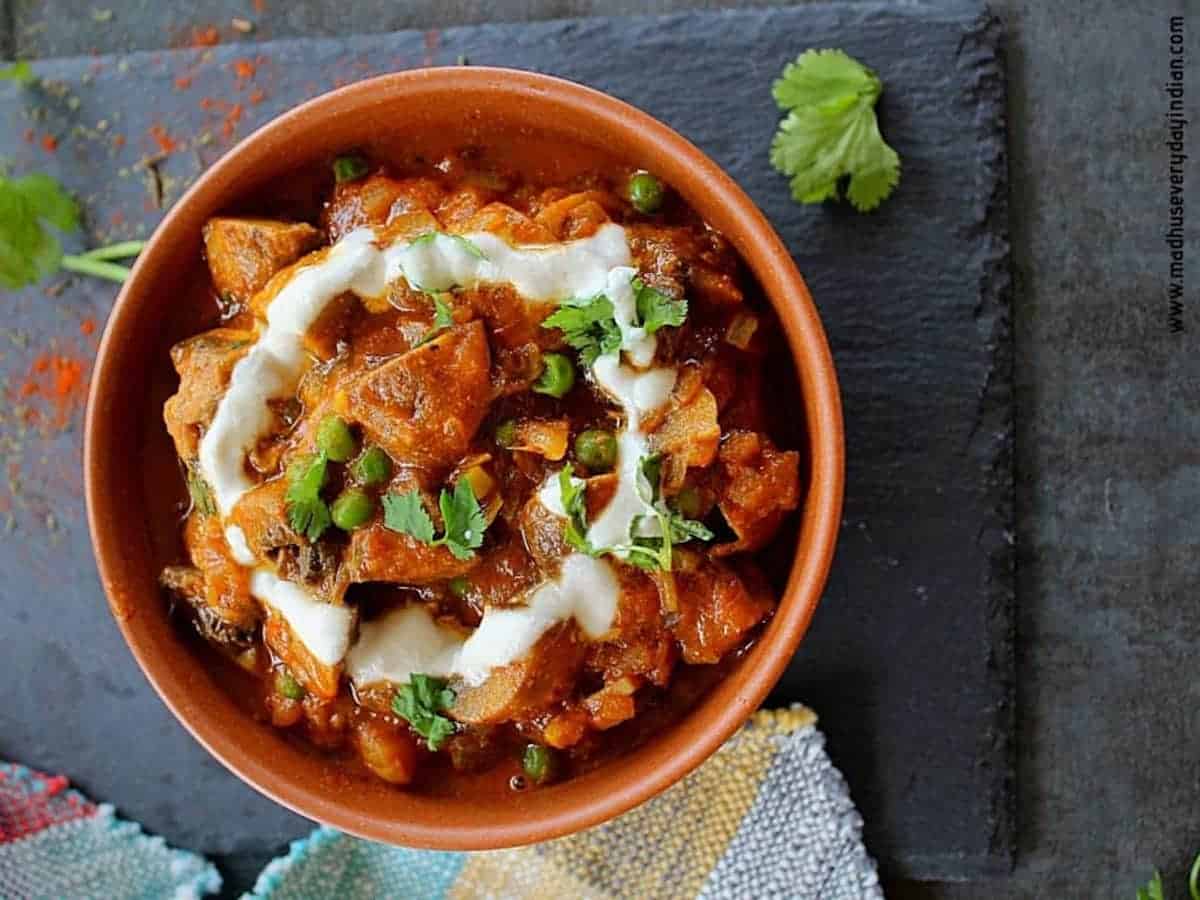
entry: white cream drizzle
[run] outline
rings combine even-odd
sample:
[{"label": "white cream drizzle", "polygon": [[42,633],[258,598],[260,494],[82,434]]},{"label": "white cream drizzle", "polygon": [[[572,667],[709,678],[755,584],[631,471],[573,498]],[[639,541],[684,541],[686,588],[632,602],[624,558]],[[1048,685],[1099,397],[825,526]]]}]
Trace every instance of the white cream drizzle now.
[{"label": "white cream drizzle", "polygon": [[224,534],[227,543],[230,548],[233,559],[240,565],[244,567],[254,567],[257,563],[257,559],[249,546],[243,530],[237,524],[226,527]]},{"label": "white cream drizzle", "polygon": [[[638,488],[641,460],[648,452],[647,437],[640,428],[645,415],[667,402],[677,377],[674,368],[645,369],[653,362],[657,340],[638,325],[630,252],[623,228],[608,223],[589,238],[556,244],[513,247],[489,232],[465,235],[482,256],[461,240],[445,235],[378,248],[374,231],[360,228],[336,243],[321,261],[299,267],[270,303],[258,341],[233,368],[230,384],[200,445],[199,464],[224,518],[256,483],[245,472],[245,456],[274,423],[268,400],[292,395],[311,361],[302,339],[330,302],[348,290],[365,297],[380,297],[397,278],[431,291],[485,283],[509,283],[524,299],[543,302],[603,293],[610,298],[630,366],[618,354],[599,358],[591,369],[595,382],[623,408],[627,424],[618,437],[618,485],[611,501],[589,530],[589,538],[597,547],[627,542],[633,518],[651,511]],[[435,622],[422,606],[409,606],[362,625],[352,647],[353,611],[324,603],[301,585],[283,580],[263,566],[251,574],[251,593],[285,618],[298,639],[323,663],[333,665],[345,659],[350,677],[358,687],[380,681],[405,682],[415,672],[481,683],[492,670],[520,659],[555,623],[574,617],[586,635],[597,640],[611,629],[621,591],[608,562],[581,554],[565,557],[560,577],[531,589],[523,606],[486,609],[480,625],[468,638]],[[224,532],[235,562],[251,568],[258,563],[241,529],[231,524]],[[542,503],[564,516],[556,473],[539,492]],[[655,516],[646,516],[646,533],[658,533]]]},{"label": "white cream drizzle", "polygon": [[488,607],[478,628],[465,639],[457,631],[437,624],[426,608],[417,604],[394,610],[361,626],[359,638],[346,656],[347,673],[357,688],[381,682],[404,683],[415,673],[458,678],[470,686],[482,684],[494,669],[520,660],[553,625],[574,618],[588,638],[599,639],[611,629],[621,589],[609,564],[579,553],[565,557],[559,579],[541,584],[529,593],[524,607]]},{"label": "white cream drizzle", "polygon": [[382,295],[390,283],[402,277],[429,290],[444,290],[456,284],[509,283],[527,300],[542,301],[593,295],[607,288],[612,270],[626,270],[631,257],[622,227],[608,223],[588,238],[556,244],[512,247],[491,233],[472,233],[464,237],[485,255],[482,259],[470,252],[465,242],[440,233],[432,240],[394,243],[381,251],[370,228],[357,229],[335,243],[321,262],[299,267],[268,306],[266,326],[255,344],[233,369],[229,385],[199,446],[200,470],[213,491],[220,514],[228,516],[239,499],[256,484],[245,472],[245,456],[274,423],[268,400],[292,396],[300,379],[312,362],[302,338],[332,300],[349,290],[369,298]]},{"label": "white cream drizzle", "polygon": [[[597,519],[589,525],[587,535],[589,542],[596,548],[618,548],[629,544],[631,536],[660,536],[661,529],[653,508],[646,500],[648,486],[642,487],[641,461],[650,454],[648,439],[641,426],[645,415],[667,403],[678,374],[674,368],[657,368],[639,371],[621,361],[619,354],[600,356],[593,365],[592,373],[596,382],[624,410],[626,425],[617,437],[618,456],[616,470],[618,477],[614,494]],[[556,472],[545,481],[539,491],[539,500],[552,512],[560,516],[566,516],[561,497],[559,478]],[[637,340],[649,345],[649,359],[653,359],[656,341],[653,336],[643,334]],[[629,556],[626,550],[616,549],[613,554],[621,558]],[[637,535],[630,534],[635,522],[640,517]]]},{"label": "white cream drizzle", "polygon": [[348,650],[353,620],[353,612],[350,608],[325,603],[298,584],[281,579],[265,568],[255,569],[250,578],[250,590],[253,595],[267,604],[285,619],[295,635],[320,662],[332,666],[340,662]]}]

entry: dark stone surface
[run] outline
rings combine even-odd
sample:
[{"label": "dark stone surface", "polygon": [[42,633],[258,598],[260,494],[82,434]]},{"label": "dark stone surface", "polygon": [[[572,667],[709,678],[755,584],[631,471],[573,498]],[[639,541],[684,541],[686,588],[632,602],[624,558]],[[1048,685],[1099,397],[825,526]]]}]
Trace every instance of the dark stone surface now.
[{"label": "dark stone surface", "polygon": [[[694,140],[737,178],[774,222],[805,272],[826,324],[842,378],[849,456],[845,527],[829,589],[810,636],[774,697],[813,705],[867,821],[868,845],[892,871],[918,876],[959,878],[1005,869],[1011,844],[1010,735],[1011,647],[1009,392],[1003,77],[996,55],[1001,30],[975,4],[886,8],[851,3],[772,12],[483,27],[349,39],[139,54],[124,60],[48,62],[39,72],[64,84],[63,96],[42,96],[48,117],[29,121],[14,88],[0,87],[1,150],[24,168],[52,170],[84,195],[105,237],[136,233],[157,219],[133,163],[155,147],[146,130],[156,123],[178,140],[209,131],[212,141],[176,151],[161,167],[168,201],[226,142],[306,95],[379,71],[466,56],[473,62],[517,65],[560,74],[601,87],[656,114]],[[41,438],[8,421],[3,436],[20,443],[21,492],[16,534],[3,545],[4,570],[23,573],[0,589],[4,649],[17,676],[0,691],[0,753],[76,777],[80,785],[179,845],[215,854],[234,854],[240,870],[306,829],[305,823],[251,792],[205,757],[146,688],[98,597],[77,491],[78,430]],[[881,110],[884,132],[905,160],[902,186],[877,214],[863,217],[841,207],[799,208],[764,160],[778,115],[766,89],[783,64],[804,46],[840,46],[879,70],[888,84]],[[112,291],[86,284],[50,300],[33,291],[16,298],[7,325],[31,336],[33,345],[75,334],[82,307],[102,315]],[[199,104],[204,96],[243,104],[242,117],[224,134],[225,113]],[[229,61],[264,56],[252,83],[238,85]],[[22,375],[32,352],[16,347],[0,363],[4,376]],[[60,137],[59,151],[47,156],[35,142],[46,132]],[[47,542],[45,509],[59,518]]]},{"label": "dark stone surface", "polygon": [[[1200,362],[1194,351],[1195,313],[1186,316],[1189,332],[1172,338],[1164,325],[1165,256],[1162,244],[1165,155],[1161,132],[1168,15],[1195,12],[1194,0],[1042,2],[1038,0],[992,0],[1007,29],[1014,290],[1016,523],[1018,622],[1018,858],[1013,877],[971,885],[890,883],[888,896],[944,900],[1131,895],[1155,864],[1162,868],[1170,896],[1181,896],[1200,830],[1200,808],[1194,803],[1197,687],[1192,672],[1200,612],[1190,596],[1200,575],[1193,471],[1195,434],[1190,391]],[[21,52],[33,56],[166,45],[180,26],[222,21],[236,12],[259,20],[261,35],[289,36],[564,16],[710,6],[763,6],[762,0],[460,0],[268,2],[264,16],[237,0],[109,0],[114,24],[89,22],[90,0],[14,0],[10,7]],[[1187,35],[1189,84],[1197,80],[1194,14]],[[1198,153],[1187,165],[1188,197],[1195,197]],[[1197,276],[1194,253],[1187,268],[1192,300]],[[0,16],[0,46],[14,33]],[[1195,90],[1189,90],[1188,108],[1196,122]],[[1197,244],[1193,215],[1188,238]]]}]

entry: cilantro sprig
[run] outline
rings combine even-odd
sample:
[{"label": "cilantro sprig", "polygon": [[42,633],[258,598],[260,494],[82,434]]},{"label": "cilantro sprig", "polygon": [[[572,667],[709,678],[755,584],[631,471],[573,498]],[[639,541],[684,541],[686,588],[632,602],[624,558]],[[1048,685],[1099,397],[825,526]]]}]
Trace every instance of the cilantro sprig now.
[{"label": "cilantro sprig", "polygon": [[664,326],[678,327],[685,321],[688,310],[687,300],[683,298],[676,299],[646,284],[639,278],[634,278],[631,284],[635,295],[635,304],[640,326],[649,334],[653,335]]},{"label": "cilantro sprig", "polygon": [[315,542],[332,523],[330,511],[320,494],[327,478],[328,458],[324,451],[320,451],[315,456],[295,462],[289,469],[288,475],[289,483],[286,496],[289,524],[294,531],[307,537],[310,542]]},{"label": "cilantro sprig", "polygon": [[1145,886],[1137,888],[1136,900],[1164,900],[1164,889],[1160,873],[1156,870],[1149,882]]},{"label": "cilantro sprig", "polygon": [[587,298],[569,298],[561,302],[558,310],[541,322],[543,328],[557,328],[561,330],[567,344],[577,351],[584,365],[590,367],[600,356],[616,353],[621,349],[622,337],[614,316],[614,306],[603,293]]},{"label": "cilantro sprig", "polygon": [[[715,535],[702,522],[689,519],[668,505],[661,495],[661,456],[655,453],[640,460],[638,489],[650,512],[632,518],[627,542],[609,547],[595,547],[587,537],[586,494],[585,484],[573,478],[573,466],[569,463],[558,473],[561,502],[567,519],[564,529],[564,540],[572,549],[591,556],[612,555],[642,569],[671,571],[674,546],[693,540],[711,541]],[[640,525],[650,517],[658,522],[659,535],[642,535]]]},{"label": "cilantro sprig", "polygon": [[439,500],[444,530],[442,536],[436,537],[433,520],[425,509],[419,492],[415,489],[403,494],[389,493],[383,497],[384,526],[396,532],[407,534],[424,543],[433,546],[444,546],[459,560],[468,560],[481,545],[487,525],[485,517],[468,479],[460,478],[452,491],[442,489]]},{"label": "cilantro sprig", "polygon": [[432,326],[421,338],[414,347],[423,346],[446,329],[454,326],[453,310],[440,293],[430,293],[434,307],[434,320]]},{"label": "cilantro sprig", "polygon": [[[622,335],[615,318],[614,305],[606,295],[599,294],[589,297],[564,299],[559,308],[542,322],[542,328],[560,328],[568,345],[577,350],[584,365],[590,367],[600,356],[618,353],[622,347]],[[646,284],[639,278],[634,278],[631,283],[635,298],[636,324],[652,335],[665,326],[679,327],[685,320],[689,309],[685,298],[676,299]]]},{"label": "cilantro sprig", "polygon": [[586,489],[584,481],[573,478],[573,465],[569,462],[560,470],[558,478],[561,502],[567,517],[567,521],[564,531],[564,539],[569,546],[576,550],[593,556],[598,554],[586,537],[588,526],[586,516]]},{"label": "cilantro sprig", "polygon": [[129,269],[111,261],[135,256],[145,245],[140,241],[127,241],[103,247],[78,255],[63,254],[60,241],[50,228],[66,233],[77,231],[81,213],[75,199],[51,176],[39,172],[12,179],[0,172],[0,286],[14,290],[33,284],[61,269],[103,278],[120,283],[128,277]]},{"label": "cilantro sprig", "polygon": [[649,514],[657,520],[660,534],[656,536],[642,536],[638,534],[643,516],[636,517],[631,524],[631,551],[629,560],[644,569],[659,569],[669,572],[672,568],[674,545],[685,543],[691,540],[711,541],[714,536],[713,532],[697,520],[689,519],[668,505],[661,493],[661,474],[662,458],[659,453],[641,458],[638,488],[643,500],[653,511]]},{"label": "cilantro sprig", "polygon": [[436,752],[449,737],[455,733],[457,727],[454,721],[439,714],[452,705],[456,697],[455,692],[447,687],[447,680],[423,674],[413,673],[408,683],[398,687],[392,702],[392,710],[399,717],[407,721],[415,732],[425,738],[428,750]]},{"label": "cilantro sprig", "polygon": [[19,60],[7,67],[0,68],[0,80],[10,80],[23,85],[27,85],[32,83],[37,79],[28,60]]},{"label": "cilantro sprig", "polygon": [[[1136,889],[1136,900],[1166,900],[1166,895],[1161,875],[1156,868],[1148,883]],[[1200,900],[1200,854],[1198,854],[1193,861],[1189,874],[1188,883],[1188,894],[1191,900]]]},{"label": "cilantro sprig", "polygon": [[841,196],[839,183],[847,177],[846,198],[860,211],[871,211],[890,195],[900,179],[900,161],[896,151],[882,139],[874,109],[882,91],[882,83],[875,73],[840,50],[807,50],[786,67],[771,89],[778,106],[787,113],[771,143],[770,160],[775,169],[790,177],[791,194],[800,203],[818,203]]}]

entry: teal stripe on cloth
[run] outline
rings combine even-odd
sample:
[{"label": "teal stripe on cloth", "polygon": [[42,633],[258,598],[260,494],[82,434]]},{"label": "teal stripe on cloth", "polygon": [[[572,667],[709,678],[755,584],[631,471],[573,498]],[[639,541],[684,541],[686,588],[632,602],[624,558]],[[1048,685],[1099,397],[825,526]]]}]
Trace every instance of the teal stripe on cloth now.
[{"label": "teal stripe on cloth", "polygon": [[331,828],[320,828],[308,837],[291,843],[288,854],[272,862],[261,874],[247,900],[324,900],[333,896],[341,900],[375,900],[381,896],[401,900],[441,900],[454,882],[466,859],[464,853],[408,850],[350,838]]},{"label": "teal stripe on cloth", "polygon": [[169,848],[161,837],[146,836],[137,824],[117,819],[110,805],[100,805],[95,815],[51,826],[11,842],[0,844],[0,895],[38,900],[77,900],[141,900],[192,900],[220,890],[221,879],[215,868],[198,854]]}]

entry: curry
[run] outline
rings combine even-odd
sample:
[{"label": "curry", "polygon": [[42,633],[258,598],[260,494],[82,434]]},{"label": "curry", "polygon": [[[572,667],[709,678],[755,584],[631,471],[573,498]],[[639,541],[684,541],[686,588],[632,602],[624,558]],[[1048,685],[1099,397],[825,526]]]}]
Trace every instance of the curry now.
[{"label": "curry", "polygon": [[733,249],[650,172],[606,170],[535,179],[473,150],[382,166],[352,154],[332,161],[322,211],[310,222],[222,215],[206,223],[203,245],[222,322],[172,348],[180,385],[163,410],[191,498],[181,526],[187,561],[164,569],[160,581],[196,631],[255,686],[248,696],[273,725],[388,782],[434,793],[489,778],[521,791],[568,778],[647,738],[695,700],[752,642],[776,606],[773,592],[754,559],[801,499],[800,459],[767,433],[764,367],[770,321]]}]

